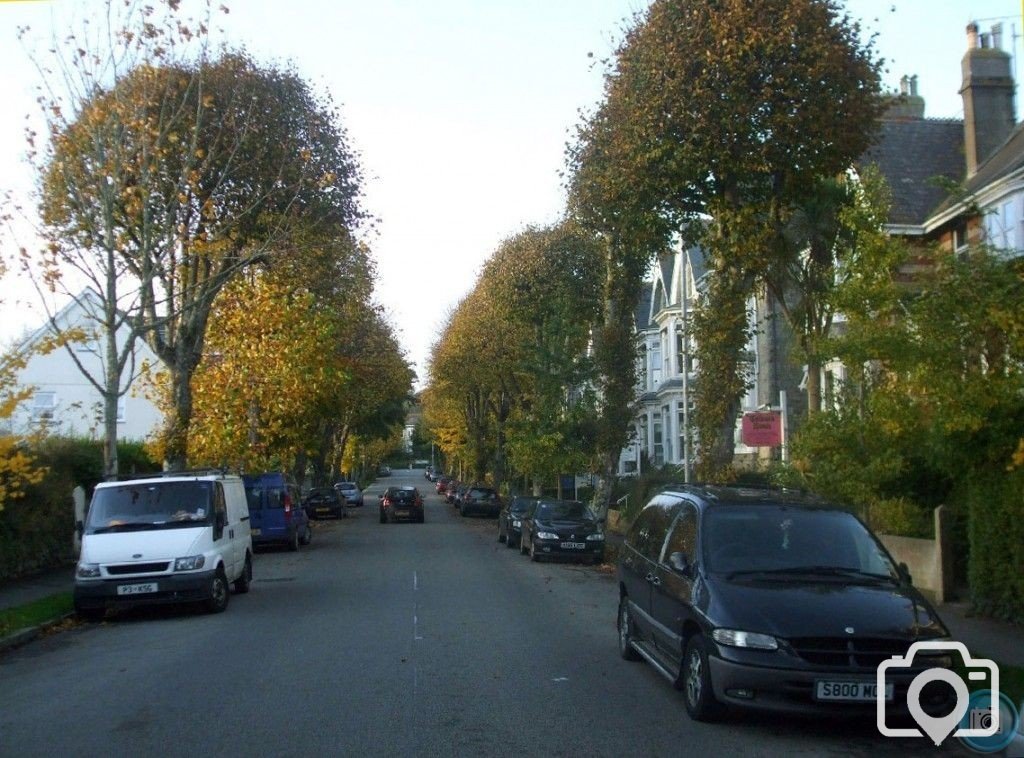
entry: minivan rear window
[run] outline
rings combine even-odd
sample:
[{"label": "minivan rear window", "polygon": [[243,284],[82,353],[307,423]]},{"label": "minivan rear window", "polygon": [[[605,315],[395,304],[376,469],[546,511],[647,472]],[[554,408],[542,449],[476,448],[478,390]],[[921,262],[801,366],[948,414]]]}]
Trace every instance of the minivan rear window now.
[{"label": "minivan rear window", "polygon": [[185,527],[209,523],[212,511],[212,499],[214,483],[209,481],[169,481],[124,484],[112,487],[96,488],[91,502],[86,524],[86,533],[92,534],[116,531],[126,531],[142,529]]}]

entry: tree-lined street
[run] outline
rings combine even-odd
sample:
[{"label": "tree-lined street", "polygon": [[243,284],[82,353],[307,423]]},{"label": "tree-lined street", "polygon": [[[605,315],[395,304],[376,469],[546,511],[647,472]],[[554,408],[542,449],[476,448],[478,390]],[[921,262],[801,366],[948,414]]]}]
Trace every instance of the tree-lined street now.
[{"label": "tree-lined street", "polygon": [[[246,596],[233,595],[227,613],[195,616],[190,610],[141,611],[60,633],[0,657],[0,754],[7,755],[523,755],[895,755],[927,747],[918,741],[886,740],[871,723],[793,721],[776,716],[736,715],[712,726],[686,719],[681,695],[649,667],[622,662],[616,651],[614,576],[605,569],[528,561],[498,543],[493,519],[462,519],[424,484],[421,470],[403,470],[369,488],[366,505],[347,520],[319,522],[312,544],[298,553],[272,549],[257,554],[253,590]],[[378,524],[375,498],[385,485],[420,485],[427,501],[426,524]]]}]

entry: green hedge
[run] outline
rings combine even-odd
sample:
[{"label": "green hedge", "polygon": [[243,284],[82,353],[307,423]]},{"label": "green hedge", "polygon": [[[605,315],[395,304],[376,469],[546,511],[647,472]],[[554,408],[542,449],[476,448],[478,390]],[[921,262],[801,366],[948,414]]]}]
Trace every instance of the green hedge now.
[{"label": "green hedge", "polygon": [[1011,473],[986,477],[978,476],[969,483],[965,497],[968,507],[968,531],[970,544],[969,575],[972,602],[979,613],[1024,624],[1024,470],[1018,469]]},{"label": "green hedge", "polygon": [[[38,464],[46,468],[47,472],[41,483],[27,487],[25,497],[7,503],[0,515],[0,582],[74,562],[73,545],[74,527],[72,493],[75,486],[83,486],[88,496],[102,477],[102,449],[99,441],[53,437],[45,440],[33,450]],[[148,458],[140,443],[121,443],[119,447],[120,469],[125,472],[136,473],[158,471],[160,467]]]}]

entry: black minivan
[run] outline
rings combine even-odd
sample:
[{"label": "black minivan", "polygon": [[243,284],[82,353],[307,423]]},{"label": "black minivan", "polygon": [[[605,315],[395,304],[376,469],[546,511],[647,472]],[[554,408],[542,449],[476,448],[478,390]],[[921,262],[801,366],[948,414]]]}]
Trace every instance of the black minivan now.
[{"label": "black minivan", "polygon": [[[618,560],[619,605],[618,624],[620,656],[628,660],[645,659],[685,693],[685,708],[694,720],[712,720],[727,705],[796,713],[876,714],[878,664],[895,656],[905,656],[913,642],[948,639],[948,631],[926,599],[912,587],[906,568],[896,564],[868,527],[850,513],[786,491],[679,485],[667,488],[644,507],[629,530]],[[906,715],[907,686],[924,669],[952,666],[948,653],[916,656],[911,667],[889,670],[883,695],[887,714]],[[953,689],[935,681],[925,686],[919,701],[924,712],[947,715],[953,707]]]}]

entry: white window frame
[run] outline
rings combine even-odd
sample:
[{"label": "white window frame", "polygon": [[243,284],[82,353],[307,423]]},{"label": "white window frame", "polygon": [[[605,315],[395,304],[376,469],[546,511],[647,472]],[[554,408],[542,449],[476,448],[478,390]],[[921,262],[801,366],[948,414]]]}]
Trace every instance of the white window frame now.
[{"label": "white window frame", "polygon": [[[54,420],[57,405],[57,394],[53,391],[36,391],[32,397],[31,416],[33,420]],[[48,402],[40,402],[44,400],[48,400]]]}]

